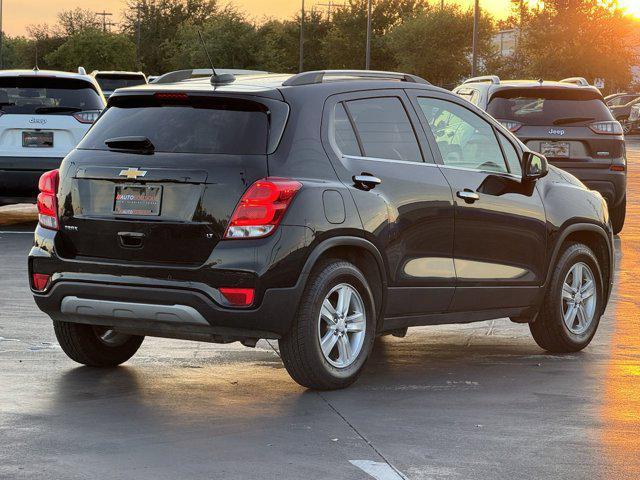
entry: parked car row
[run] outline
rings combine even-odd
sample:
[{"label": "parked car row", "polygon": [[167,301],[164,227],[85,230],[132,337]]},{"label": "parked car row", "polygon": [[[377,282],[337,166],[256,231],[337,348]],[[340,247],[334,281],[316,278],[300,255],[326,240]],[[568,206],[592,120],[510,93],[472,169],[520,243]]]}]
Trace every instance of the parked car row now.
[{"label": "parked car row", "polygon": [[581,78],[570,78],[558,82],[540,81],[501,81],[497,76],[471,78],[453,91],[486,111],[499,121],[531,149],[546,156],[551,163],[574,175],[589,187],[600,192],[607,201],[614,233],[619,233],[623,228],[626,212],[626,154],[623,129],[605,103],[600,91]]},{"label": "parked car row", "polygon": [[[254,346],[259,339],[277,339],[286,370],[303,386],[320,389],[342,388],[354,382],[362,371],[378,334],[404,335],[410,326],[469,322],[506,317],[528,325],[537,344],[550,352],[575,352],[589,345],[611,293],[614,268],[613,228],[610,216],[623,196],[623,179],[626,166],[622,131],[597,90],[576,82],[502,82],[495,77],[469,80],[453,94],[411,74],[365,71],[318,71],[289,75],[269,74],[237,75],[212,71],[212,76],[169,83],[162,82],[116,90],[98,121],[58,168],[40,177],[39,220],[29,258],[29,278],[35,302],[52,318],[59,345],[71,359],[88,366],[116,366],[134,355],[147,335]],[[593,169],[592,190],[556,163],[581,175]],[[598,188],[613,202],[610,208]]]}]

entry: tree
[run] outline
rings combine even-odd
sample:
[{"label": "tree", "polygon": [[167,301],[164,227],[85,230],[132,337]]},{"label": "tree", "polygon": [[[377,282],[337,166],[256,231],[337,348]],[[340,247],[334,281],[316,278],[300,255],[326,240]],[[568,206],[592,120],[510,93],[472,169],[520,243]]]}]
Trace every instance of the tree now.
[{"label": "tree", "polygon": [[522,69],[529,77],[554,79],[575,76],[582,76],[590,80],[601,77],[607,79],[608,86],[615,88],[626,88],[631,80],[631,67],[635,62],[635,55],[631,48],[630,41],[634,28],[632,20],[617,8],[617,2],[613,0],[605,2],[598,0],[545,0],[544,8],[533,11],[527,16],[520,36],[519,53],[523,61]]},{"label": "tree", "polygon": [[[415,73],[434,83],[445,85],[456,83],[471,72],[470,58],[472,47],[473,23],[473,14],[471,10],[464,11],[455,5],[447,5],[445,9],[435,8],[425,9],[396,27],[389,33],[387,42],[399,70]],[[485,64],[492,56],[491,38],[494,31],[492,21],[488,16],[482,15],[480,27],[480,59]]]},{"label": "tree", "polygon": [[[367,13],[367,0],[350,0],[345,6],[337,8],[333,15],[331,24],[323,46],[323,56],[326,66],[330,68],[365,68],[365,56]],[[394,57],[389,50],[384,38],[393,28],[400,24],[403,20],[414,16],[426,8],[428,2],[421,0],[377,0],[372,6],[371,69],[395,69]]]},{"label": "tree", "polygon": [[259,40],[256,35],[256,28],[233,8],[228,7],[223,10],[218,11],[216,15],[200,24],[185,23],[180,26],[172,42],[165,42],[162,49],[168,54],[168,65],[171,69],[194,68],[209,68],[209,62],[202,45],[198,32],[201,32],[208,52],[215,66],[222,68],[247,68],[254,69],[258,68],[257,53]]},{"label": "tree", "polygon": [[218,13],[217,0],[129,0],[123,15],[123,29],[132,39],[137,40],[139,34],[140,44],[139,60],[142,68],[148,73],[153,74],[165,73],[170,68],[171,60],[167,60],[170,56],[168,49],[174,41],[181,25],[189,23],[194,26],[199,26],[211,19]]},{"label": "tree", "polygon": [[96,18],[95,12],[87,9],[80,8],[65,10],[58,13],[57,17],[58,21],[56,29],[59,36],[66,37],[73,35],[85,29],[90,28],[94,29],[99,27],[100,23]]},{"label": "tree", "polygon": [[126,35],[102,31],[96,28],[86,28],[70,36],[56,50],[45,57],[46,62],[54,68],[73,71],[83,65],[88,71],[95,69],[108,70],[131,70],[135,68],[135,45]]}]

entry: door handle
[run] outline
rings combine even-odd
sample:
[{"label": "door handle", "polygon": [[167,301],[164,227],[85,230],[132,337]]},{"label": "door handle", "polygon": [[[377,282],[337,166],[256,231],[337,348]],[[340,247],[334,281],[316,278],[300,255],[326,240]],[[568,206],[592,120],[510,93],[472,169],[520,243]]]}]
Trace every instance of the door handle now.
[{"label": "door handle", "polygon": [[359,175],[355,175],[352,177],[355,187],[368,191],[374,188],[382,183],[381,179],[367,172],[363,172]]},{"label": "door handle", "polygon": [[471,204],[475,202],[480,199],[480,196],[475,192],[469,189],[465,189],[462,191],[458,191],[457,193],[457,197],[463,199],[466,203]]}]

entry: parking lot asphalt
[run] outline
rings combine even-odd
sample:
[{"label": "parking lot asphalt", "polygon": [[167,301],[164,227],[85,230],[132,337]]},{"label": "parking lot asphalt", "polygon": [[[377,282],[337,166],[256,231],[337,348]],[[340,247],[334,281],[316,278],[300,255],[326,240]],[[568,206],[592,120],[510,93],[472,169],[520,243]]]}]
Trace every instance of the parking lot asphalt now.
[{"label": "parking lot asphalt", "polygon": [[103,370],[78,366],[66,357],[56,342],[50,320],[36,308],[28,288],[25,259],[30,246],[32,224],[0,225],[0,478],[5,479],[317,479],[618,479],[640,479],[640,182],[640,137],[629,139],[629,221],[616,243],[618,262],[614,294],[593,343],[582,353],[562,356],[546,354],[535,345],[526,326],[513,324],[506,319],[467,325],[413,328],[405,339],[386,337],[377,340],[374,354],[360,380],[347,390],[321,393],[303,390],[289,378],[276,353],[277,344],[261,341],[256,348],[147,338],[136,356],[119,369]]}]

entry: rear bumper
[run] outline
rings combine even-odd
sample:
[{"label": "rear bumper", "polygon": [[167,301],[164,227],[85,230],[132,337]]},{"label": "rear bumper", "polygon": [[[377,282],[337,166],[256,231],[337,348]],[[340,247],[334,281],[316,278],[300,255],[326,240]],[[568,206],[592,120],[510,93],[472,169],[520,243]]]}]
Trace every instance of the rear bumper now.
[{"label": "rear bumper", "polygon": [[59,168],[63,158],[55,157],[12,157],[0,156],[0,198],[7,199],[13,198],[28,199],[35,199],[38,192],[38,181],[41,175],[46,171]]},{"label": "rear bumper", "polygon": [[[627,171],[620,172],[610,170],[610,164],[606,168],[580,167],[568,167],[559,163],[555,165],[570,173],[584,183],[587,187],[600,193],[605,199],[610,208],[619,205],[626,195],[627,179]],[[622,160],[613,162],[614,165],[621,164],[626,166],[626,162]]]},{"label": "rear bumper", "polygon": [[230,341],[248,338],[257,339],[262,338],[277,339],[287,332],[295,314],[295,308],[286,308],[297,305],[300,294],[299,287],[269,289],[265,293],[259,306],[249,310],[224,308],[215,301],[210,294],[196,289],[156,288],[128,285],[116,285],[63,281],[53,285],[46,294],[33,294],[39,308],[55,320],[77,323],[109,326],[123,332],[142,335],[209,341]]},{"label": "rear bumper", "polygon": [[[200,266],[135,264],[131,262],[92,258],[62,258],[56,253],[61,233],[37,227],[35,233],[35,243],[29,255],[29,277],[35,272],[51,275],[51,283],[45,292],[32,292],[39,308],[55,320],[110,326],[120,330],[142,335],[214,341],[253,338],[279,338],[288,332],[295,316],[306,279],[303,269],[308,245],[306,227],[281,225],[279,230],[287,235],[273,235],[260,240],[219,242],[206,262]],[[217,289],[223,286],[255,289],[254,306],[247,308],[230,308]]]}]

